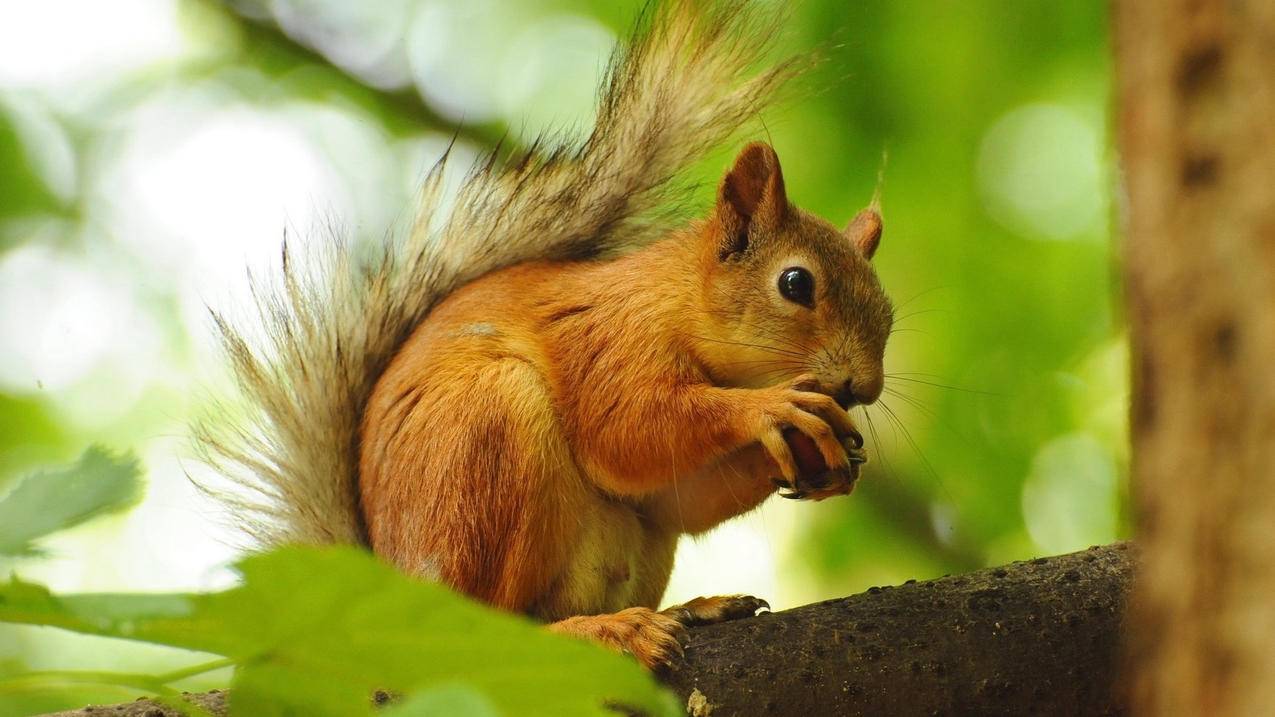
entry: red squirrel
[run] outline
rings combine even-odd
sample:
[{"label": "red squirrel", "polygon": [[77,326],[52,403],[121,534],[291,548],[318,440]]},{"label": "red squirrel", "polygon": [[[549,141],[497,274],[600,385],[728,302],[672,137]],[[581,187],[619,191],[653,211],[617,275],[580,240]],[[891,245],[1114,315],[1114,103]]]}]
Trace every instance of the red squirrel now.
[{"label": "red squirrel", "polygon": [[765,104],[801,64],[793,59],[751,72],[776,30],[776,18],[736,4],[662,6],[613,61],[592,134],[580,147],[528,152],[520,161],[478,168],[443,215],[439,164],[427,180],[414,230],[371,253],[334,240],[303,256],[286,246],[280,281],[257,290],[264,343],[253,343],[249,330],[218,316],[220,334],[253,414],[214,413],[194,427],[207,459],[262,497],[231,502],[247,529],[266,542],[357,543],[410,574],[440,581],[476,599],[545,621],[552,630],[600,641],[652,667],[674,660],[684,626],[752,615],[766,603],[750,596],[709,597],[657,612],[680,535],[700,533],[757,506],[781,486],[790,497],[817,499],[850,492],[866,455],[846,408],[876,401],[883,387],[882,360],[894,313],[870,263],[882,233],[876,208],[862,210],[843,231],[789,203],[778,155],[765,143],[748,144],[720,180],[715,203],[701,219],[679,226],[665,219],[678,176]]}]

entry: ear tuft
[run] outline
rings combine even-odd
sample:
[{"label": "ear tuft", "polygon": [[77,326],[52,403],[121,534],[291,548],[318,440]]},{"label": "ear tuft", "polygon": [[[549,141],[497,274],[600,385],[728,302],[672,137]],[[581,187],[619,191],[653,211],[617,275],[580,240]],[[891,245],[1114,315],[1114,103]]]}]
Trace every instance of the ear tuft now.
[{"label": "ear tuft", "polygon": [[843,233],[863,256],[869,260],[873,257],[881,239],[883,228],[882,218],[876,207],[872,206],[859,212],[848,225]]},{"label": "ear tuft", "polygon": [[734,164],[721,181],[718,193],[717,212],[724,235],[719,255],[724,258],[747,248],[749,228],[757,222],[774,227],[789,211],[782,173],[777,154],[769,145],[756,141],[746,146],[737,157]]},{"label": "ear tuft", "polygon": [[724,177],[721,188],[721,198],[728,203],[735,212],[745,218],[753,218],[770,200],[785,199],[782,174],[777,155],[773,149],[765,143],[756,142],[748,145],[738,155],[732,168]]}]

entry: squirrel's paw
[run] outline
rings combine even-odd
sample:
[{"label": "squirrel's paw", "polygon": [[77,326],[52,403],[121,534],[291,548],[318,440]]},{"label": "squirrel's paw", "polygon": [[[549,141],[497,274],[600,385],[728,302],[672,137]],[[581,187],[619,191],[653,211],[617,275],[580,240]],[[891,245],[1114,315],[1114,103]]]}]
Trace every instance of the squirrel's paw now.
[{"label": "squirrel's paw", "polygon": [[780,489],[779,496],[786,499],[819,501],[831,497],[851,494],[861,473],[861,465],[868,461],[867,454],[863,447],[862,437],[856,433],[843,439],[843,444],[849,458],[849,463],[843,468],[832,470],[825,470],[814,473],[803,473],[794,481],[777,478],[771,479],[776,487]]},{"label": "squirrel's paw", "polygon": [[763,397],[757,431],[759,440],[788,482],[795,485],[800,475],[799,467],[783,434],[784,428],[790,426],[811,439],[826,465],[835,468],[851,465],[851,457],[843,446],[841,437],[857,433],[846,411],[841,408],[832,397],[816,392],[819,383],[811,376],[803,375],[786,384],[761,390]]},{"label": "squirrel's paw", "polygon": [[782,490],[777,494],[782,498],[794,500],[808,500],[819,501],[830,497],[848,495],[853,491],[860,473],[858,465],[853,465],[847,469],[826,472],[811,476],[801,476],[794,484],[776,478],[773,483]]},{"label": "squirrel's paw", "polygon": [[682,657],[686,632],[682,622],[669,616],[645,607],[633,607],[611,614],[572,617],[549,625],[549,629],[555,632],[573,635],[594,641],[619,652],[630,654],[648,669],[674,666],[676,660]]},{"label": "squirrel's paw", "polygon": [[663,610],[662,614],[673,618],[683,625],[688,627],[723,622],[755,616],[759,609],[769,609],[768,601],[748,595],[737,595],[698,597],[680,605],[673,606]]}]

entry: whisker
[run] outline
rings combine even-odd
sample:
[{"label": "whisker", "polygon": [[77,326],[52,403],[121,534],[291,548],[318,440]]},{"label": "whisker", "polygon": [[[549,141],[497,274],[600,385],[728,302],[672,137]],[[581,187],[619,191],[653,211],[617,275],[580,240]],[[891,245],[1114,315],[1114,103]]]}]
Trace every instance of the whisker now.
[{"label": "whisker", "polygon": [[[773,373],[785,371],[794,371],[801,372],[805,370],[805,364],[785,363],[771,362],[773,363],[764,364],[759,368],[763,374],[768,373]],[[763,368],[767,365],[771,368]]]},{"label": "whisker", "polygon": [[768,362],[756,366],[756,362],[747,361],[742,364],[727,364],[726,366],[732,369],[742,369],[748,371],[748,373],[756,373],[760,375],[777,374],[783,371],[796,371],[797,374],[802,373],[802,366],[797,366],[785,364],[773,364],[773,362]]},{"label": "whisker", "polygon": [[685,532],[685,520],[680,493],[676,460],[676,451],[670,451],[669,455],[674,457],[671,467],[672,484],[674,496],[674,503],[677,509],[678,522],[682,532]]},{"label": "whisker", "polygon": [[814,348],[806,343],[799,342],[775,330],[753,322],[742,322],[742,325],[760,333],[765,337],[769,338],[785,346],[805,354],[813,353]]},{"label": "whisker", "polygon": [[803,357],[791,356],[787,354],[775,354],[756,358],[741,357],[727,360],[734,364],[742,365],[747,364],[770,363],[784,363],[790,365],[804,365],[807,363]]},{"label": "whisker", "polygon": [[[744,502],[738,496],[731,485],[731,481],[724,475],[719,472],[718,475],[722,481],[726,490],[738,508],[742,511],[744,507]],[[737,469],[728,462],[726,462],[722,465],[731,472],[736,478],[742,482],[743,478]]]},{"label": "whisker", "polygon": [[929,375],[927,374],[917,374],[900,373],[896,374],[885,374],[885,378],[889,380],[906,381],[912,383],[968,393],[981,395],[994,396],[1003,396],[1003,394],[992,392],[955,386],[908,377],[911,375]]},{"label": "whisker", "polygon": [[885,452],[874,422],[866,406],[863,406],[863,414],[868,426],[869,432],[875,448],[875,453],[880,459],[887,475],[897,480],[901,477],[894,469]]},{"label": "whisker", "polygon": [[808,344],[797,341],[776,330],[754,322],[740,322],[745,326],[754,330],[785,345],[806,353],[810,353],[813,349]]},{"label": "whisker", "polygon": [[755,344],[744,342],[738,342],[695,335],[691,335],[695,338],[710,342],[756,349],[796,358],[805,358],[805,354],[800,353],[762,344]]},{"label": "whisker", "polygon": [[[731,312],[723,310],[707,310],[708,315],[721,316],[741,325],[759,332],[778,342],[803,353],[813,353],[813,347],[798,341],[778,330],[753,321],[749,321]],[[719,295],[726,298],[733,299],[724,289],[714,289]]]},{"label": "whisker", "polygon": [[946,431],[961,442],[970,445],[975,444],[978,440],[969,436],[952,424],[943,421],[937,411],[928,407],[920,398],[905,393],[896,388],[887,386],[885,390],[890,395],[904,401],[911,407],[920,412],[933,421],[937,427]]},{"label": "whisker", "polygon": [[910,372],[897,372],[887,375],[904,376],[923,376],[931,378],[943,378],[941,375],[924,372],[908,371]]},{"label": "whisker", "polygon": [[937,286],[920,292],[914,295],[900,304],[896,306],[896,310],[900,310],[902,309],[912,302],[922,297],[940,290],[950,288],[945,286]]},{"label": "whisker", "polygon": [[933,419],[937,419],[937,414],[920,400],[915,397],[910,396],[890,387],[884,387],[886,393],[903,401],[916,410],[920,411],[928,417]]},{"label": "whisker", "polygon": [[912,312],[901,317],[896,317],[893,322],[896,324],[907,319],[922,315],[931,313],[946,312],[945,309],[932,308],[934,309],[925,309]]},{"label": "whisker", "polygon": [[[784,376],[782,375],[793,373],[795,369],[789,368],[779,368],[763,371],[757,374],[756,378],[762,381],[768,381],[775,377]],[[795,372],[800,373],[800,368]]]},{"label": "whisker", "polygon": [[903,434],[907,442],[929,474],[935,481],[951,503],[955,504],[955,499],[947,489],[941,477],[933,465],[925,455],[900,418],[884,401],[878,403],[885,413]]}]

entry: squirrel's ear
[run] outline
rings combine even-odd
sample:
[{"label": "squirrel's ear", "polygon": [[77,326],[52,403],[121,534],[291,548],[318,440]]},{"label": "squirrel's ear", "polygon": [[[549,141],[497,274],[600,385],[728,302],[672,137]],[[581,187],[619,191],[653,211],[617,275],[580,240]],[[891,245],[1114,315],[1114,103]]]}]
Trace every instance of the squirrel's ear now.
[{"label": "squirrel's ear", "polygon": [[750,227],[756,225],[773,227],[783,219],[789,210],[781,169],[776,152],[766,143],[755,142],[748,145],[738,155],[732,168],[723,178],[719,186],[716,212],[723,232],[719,256],[723,259],[747,248]]},{"label": "squirrel's ear", "polygon": [[873,206],[860,211],[850,222],[843,233],[863,256],[870,260],[873,256],[879,244],[882,235],[883,225],[881,216],[877,209]]}]

